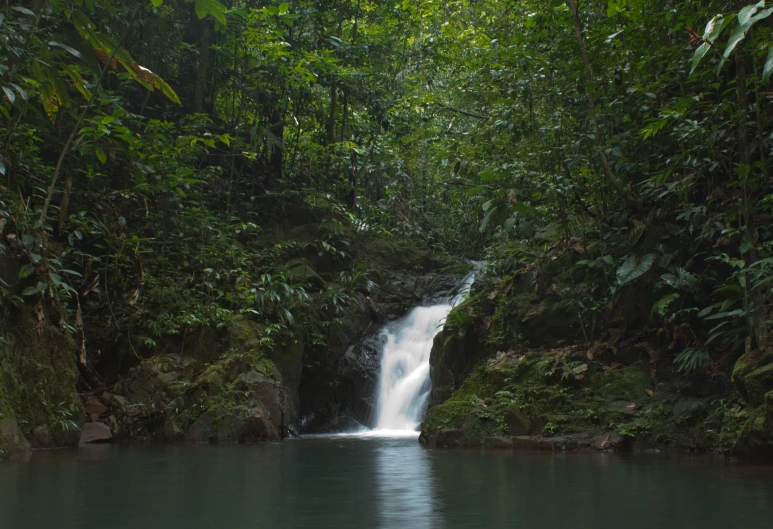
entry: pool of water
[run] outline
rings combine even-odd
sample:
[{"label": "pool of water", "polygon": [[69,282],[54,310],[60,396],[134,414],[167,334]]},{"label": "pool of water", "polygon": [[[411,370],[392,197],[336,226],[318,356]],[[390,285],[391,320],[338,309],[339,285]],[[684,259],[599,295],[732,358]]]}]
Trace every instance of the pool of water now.
[{"label": "pool of water", "polygon": [[689,529],[770,529],[773,525],[773,467],[736,466],[711,457],[674,457],[638,455],[517,453],[493,451],[427,451],[413,439],[331,437],[289,440],[281,443],[243,446],[91,446],[80,450],[37,453],[30,462],[0,464],[0,529],[115,529],[368,528]]}]

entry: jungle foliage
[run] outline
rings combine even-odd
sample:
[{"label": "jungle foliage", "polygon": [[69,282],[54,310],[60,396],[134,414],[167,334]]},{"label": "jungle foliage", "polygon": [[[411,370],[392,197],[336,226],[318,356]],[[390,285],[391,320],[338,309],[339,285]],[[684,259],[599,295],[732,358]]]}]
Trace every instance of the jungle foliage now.
[{"label": "jungle foliage", "polygon": [[[411,239],[434,250],[490,260],[491,274],[503,278],[556,261],[567,264],[561,294],[593,342],[595,322],[611,316],[627,289],[647,290],[637,301],[685,370],[700,372],[729,355],[767,346],[773,272],[771,161],[773,154],[773,20],[770,2],[652,0],[521,1],[507,0],[298,0],[287,2],[264,0],[9,0],[0,13],[0,194],[0,250],[19,265],[0,282],[3,305],[57,303],[65,310],[61,325],[80,338],[84,364],[89,343],[106,345],[117,336],[137,350],[154,351],[164,337],[226,322],[234,312],[249,313],[265,322],[267,348],[277,334],[304,331],[322,344],[325,332],[357,294],[373,287],[366,270],[356,269],[351,250],[363,233]],[[297,274],[298,255],[316,255],[327,262],[327,275]],[[288,237],[290,227],[317,223],[313,241]]]}]

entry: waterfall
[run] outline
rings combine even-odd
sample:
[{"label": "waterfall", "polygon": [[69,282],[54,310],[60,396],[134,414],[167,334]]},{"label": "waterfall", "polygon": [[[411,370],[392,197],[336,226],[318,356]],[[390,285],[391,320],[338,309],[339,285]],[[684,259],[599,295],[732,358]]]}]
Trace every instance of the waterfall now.
[{"label": "waterfall", "polygon": [[440,331],[447,315],[455,305],[461,302],[469,291],[474,279],[474,273],[470,273],[464,280],[457,295],[445,303],[429,306],[414,308],[407,316],[385,327],[382,331],[385,342],[382,354],[381,371],[379,385],[378,408],[374,433],[415,433],[424,415],[431,388],[429,360],[434,338]]}]

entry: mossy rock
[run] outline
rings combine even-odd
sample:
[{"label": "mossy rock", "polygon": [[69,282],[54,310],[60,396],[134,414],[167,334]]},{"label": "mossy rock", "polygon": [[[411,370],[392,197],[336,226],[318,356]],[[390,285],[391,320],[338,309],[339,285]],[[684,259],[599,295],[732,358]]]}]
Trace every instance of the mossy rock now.
[{"label": "mossy rock", "polygon": [[309,260],[303,257],[299,257],[291,260],[283,264],[280,269],[288,274],[288,278],[293,282],[302,283],[308,283],[318,287],[324,286],[324,281],[318,274]]},{"label": "mossy rock", "polygon": [[[39,320],[34,307],[6,308],[0,315],[0,417],[4,424],[5,437],[12,441],[0,442],[0,449],[10,453],[17,450],[25,451],[29,441],[45,440],[44,445],[33,444],[32,448],[76,446],[80,438],[78,425],[84,414],[82,405],[76,391],[77,370],[76,363],[76,346],[74,340],[51,323],[58,320],[56,307],[43,305],[42,309],[43,319]],[[51,436],[32,436],[36,430],[49,432]]]},{"label": "mossy rock", "polygon": [[736,456],[744,460],[751,461],[761,461],[768,462],[773,461],[773,419],[773,411],[766,405],[762,405],[750,411],[748,418],[744,424],[739,436],[731,450],[731,455]]},{"label": "mossy rock", "polygon": [[756,406],[764,403],[766,394],[773,389],[773,362],[756,369],[745,375],[743,383],[746,391],[746,397],[749,403]]},{"label": "mossy rock", "polygon": [[450,399],[439,405],[429,408],[426,417],[421,426],[421,441],[430,446],[480,446],[487,445],[490,439],[506,433],[507,426],[501,409],[486,403],[487,400],[492,398],[498,390],[500,385],[497,375],[480,366],[473,371],[464,381],[461,387],[453,393]]}]

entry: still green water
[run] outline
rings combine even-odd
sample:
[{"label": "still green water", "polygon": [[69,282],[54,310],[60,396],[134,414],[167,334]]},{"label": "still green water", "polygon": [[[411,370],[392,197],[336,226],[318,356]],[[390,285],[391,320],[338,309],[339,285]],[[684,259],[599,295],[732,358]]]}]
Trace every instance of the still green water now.
[{"label": "still green water", "polygon": [[77,451],[39,453],[29,462],[0,464],[0,529],[140,529],[369,528],[688,529],[770,529],[773,525],[773,468],[732,465],[710,458],[584,454],[543,454],[471,451],[432,451],[421,448],[414,439],[313,438],[250,446],[93,446]]}]

